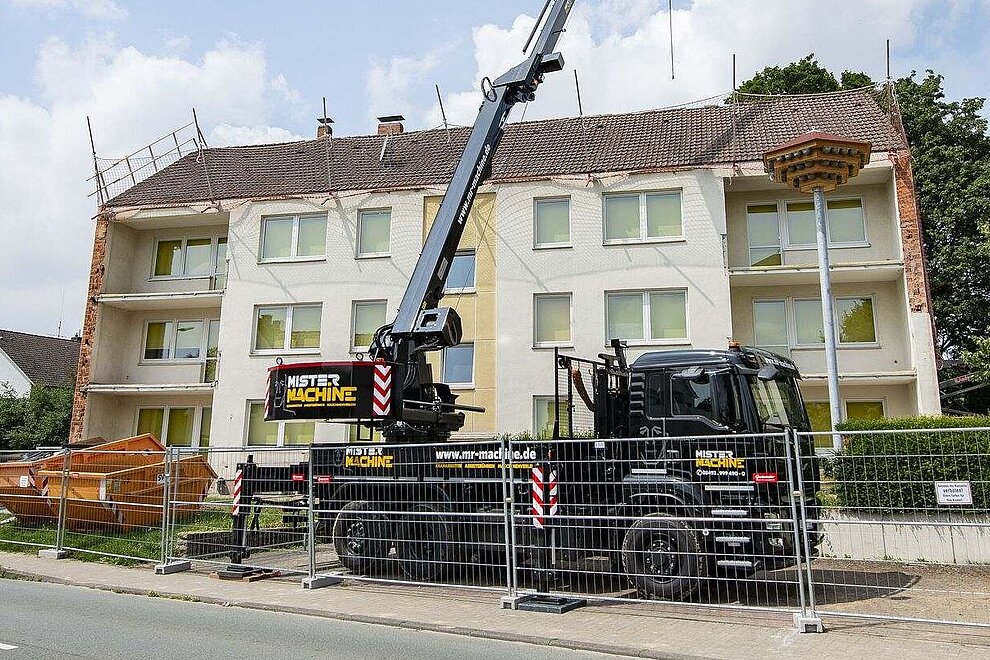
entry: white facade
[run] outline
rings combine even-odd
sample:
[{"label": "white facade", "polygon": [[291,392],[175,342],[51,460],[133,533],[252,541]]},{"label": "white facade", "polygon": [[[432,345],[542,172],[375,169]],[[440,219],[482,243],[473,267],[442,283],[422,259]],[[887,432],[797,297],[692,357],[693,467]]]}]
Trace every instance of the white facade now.
[{"label": "white facade", "polygon": [[[351,329],[354,302],[387,300],[387,320],[392,319],[422,246],[425,198],[443,193],[441,187],[385,193],[350,192],[333,196],[271,201],[226,200],[223,212],[186,209],[120,210],[111,226],[106,275],[95,339],[84,436],[120,437],[136,432],[141,408],[177,408],[194,419],[183,431],[195,443],[239,447],[247,443],[250,404],[264,399],[267,369],[280,357],[290,362],[352,359]],[[645,351],[678,348],[725,348],[730,338],[754,344],[754,301],[783,301],[784,307],[818,296],[814,250],[793,249],[782,236],[780,266],[751,267],[747,228],[747,205],[807,200],[773,185],[752,167],[736,171],[711,168],[644,174],[605,174],[485,186],[495,194],[495,308],[493,316],[498,338],[495,364],[474,364],[498,373],[494,425],[502,432],[534,431],[534,398],[554,394],[553,346],[535,344],[534,295],[557,294],[570,296],[570,339],[553,342],[567,353],[592,358],[607,348],[607,295],[628,292],[684,292],[686,337],[629,341],[631,359]],[[884,415],[939,411],[930,316],[909,310],[891,166],[879,157],[854,184],[829,197],[861,199],[866,241],[833,250],[835,295],[871,299],[875,323],[875,341],[839,348],[842,396],[845,402],[881,403]],[[680,193],[681,235],[613,243],[604,238],[604,198],[612,193]],[[219,319],[219,370],[215,380],[205,370],[205,351],[196,360],[146,360],[149,323],[203,323]],[[256,350],[256,315],[259,305],[320,305],[319,346],[287,350]],[[265,217],[326,214],[325,255],[263,260],[261,253]],[[193,238],[212,241],[215,256],[219,239],[226,238],[226,286],[211,275],[155,277],[157,242]],[[534,245],[534,210],[537,199],[569,199],[569,241],[550,247]],[[392,209],[388,253],[365,258],[357,254],[359,210]],[[806,376],[804,394],[812,403],[826,400],[822,348],[795,343],[785,348]],[[346,442],[348,428],[317,423],[314,439],[319,442]]]},{"label": "white facade", "polygon": [[7,385],[19,396],[26,396],[30,393],[32,385],[31,381],[15,363],[0,349],[0,385]]}]

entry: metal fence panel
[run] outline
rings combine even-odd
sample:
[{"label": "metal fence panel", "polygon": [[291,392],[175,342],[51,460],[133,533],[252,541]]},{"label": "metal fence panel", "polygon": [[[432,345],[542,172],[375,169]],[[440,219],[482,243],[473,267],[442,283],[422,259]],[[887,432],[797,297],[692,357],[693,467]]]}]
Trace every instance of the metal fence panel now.
[{"label": "metal fence panel", "polygon": [[[990,429],[922,430],[842,432],[843,450],[825,459],[820,513],[814,521],[823,532],[822,555],[809,573],[818,612],[826,615],[897,619],[990,626]],[[815,460],[803,455],[802,461]]]},{"label": "metal fence panel", "polygon": [[41,470],[58,469],[64,459],[64,453],[59,450],[25,450],[21,451],[0,451],[0,549],[51,548],[56,546],[58,532],[59,508],[58,498],[52,496],[49,477],[40,475]]}]

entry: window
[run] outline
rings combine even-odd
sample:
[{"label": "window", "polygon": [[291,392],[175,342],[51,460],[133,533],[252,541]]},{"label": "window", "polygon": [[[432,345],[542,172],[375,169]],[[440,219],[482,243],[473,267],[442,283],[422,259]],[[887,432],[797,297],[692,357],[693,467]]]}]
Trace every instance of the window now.
[{"label": "window", "polygon": [[568,436],[568,408],[565,399],[561,399],[555,408],[553,396],[533,396],[533,432],[535,437],[544,439],[553,437],[553,425],[559,418],[559,433],[563,436]]},{"label": "window", "polygon": [[885,416],[884,403],[882,400],[876,401],[871,401],[859,400],[861,401],[845,400],[846,415],[846,419],[851,420],[874,420],[881,419]]},{"label": "window", "polygon": [[382,209],[380,210],[372,210],[360,211],[358,217],[358,246],[357,253],[358,257],[388,256],[390,252],[390,239],[391,209]]},{"label": "window", "polygon": [[315,421],[285,422],[269,422],[264,420],[264,402],[249,402],[246,446],[285,446],[308,445],[313,443],[315,436]]},{"label": "window", "polygon": [[754,337],[756,346],[786,356],[789,352],[789,346],[787,331],[785,300],[769,300],[767,301],[754,301],[753,305],[754,327]]},{"label": "window", "polygon": [[206,447],[209,443],[211,408],[160,406],[160,407],[138,408],[136,434],[150,433],[169,446],[190,447]]},{"label": "window", "polygon": [[318,304],[307,304],[303,305],[267,306],[255,308],[255,351],[305,351],[319,348],[320,340],[322,306]]},{"label": "window", "polygon": [[569,198],[554,198],[552,199],[535,199],[535,220],[534,241],[535,247],[547,247],[570,245],[569,222],[569,208],[570,202]]},{"label": "window", "polygon": [[226,237],[216,238],[190,238],[159,240],[156,245],[155,258],[153,268],[153,278],[179,277],[208,277],[216,271],[219,264],[224,263],[226,258]]},{"label": "window", "polygon": [[207,339],[206,358],[203,382],[216,382],[218,375],[217,371],[219,356],[218,346],[219,328],[219,320],[213,320],[209,322]]},{"label": "window", "polygon": [[711,385],[711,379],[704,382],[696,382],[683,378],[672,377],[670,381],[671,393],[671,411],[673,416],[699,416],[714,419]]},{"label": "window", "polygon": [[606,293],[606,313],[607,341],[616,338],[629,340],[652,341],[667,343],[685,343],[687,339],[686,291],[645,291],[641,292]]},{"label": "window", "polygon": [[605,242],[630,242],[678,238],[682,237],[681,195],[679,191],[672,192],[611,194],[604,196],[605,232]]},{"label": "window", "polygon": [[381,327],[385,325],[386,311],[386,301],[364,301],[352,303],[352,318],[351,349],[364,351],[368,349],[373,341],[374,333]]},{"label": "window", "polygon": [[782,256],[779,232],[777,204],[766,204],[764,205],[747,205],[747,226],[749,250],[749,262],[751,266],[773,266],[782,264]]},{"label": "window", "polygon": [[474,344],[461,344],[443,349],[443,382],[449,385],[469,385],[473,384]]},{"label": "window", "polygon": [[[838,344],[868,344],[877,342],[875,318],[872,297],[842,297],[835,299],[835,320]],[[797,329],[796,336],[798,345],[824,344],[821,300],[816,299],[810,300],[794,300],[795,325]]]},{"label": "window", "polygon": [[[830,405],[828,401],[806,401],[805,406],[808,414],[811,430],[815,432],[827,432],[832,431]],[[816,439],[816,444],[826,444],[831,447],[832,442],[831,438],[822,438],[820,437]]]},{"label": "window", "polygon": [[[846,200],[828,200],[826,204],[826,229],[828,236],[829,247],[863,245],[866,241],[865,223],[861,199],[848,199]],[[789,246],[812,247],[817,246],[816,227],[813,202],[789,202],[785,205],[788,242]]]},{"label": "window", "polygon": [[380,443],[385,442],[384,438],[380,429],[376,428],[371,429],[357,424],[350,424],[348,434],[348,442],[352,444],[357,443],[365,443],[369,442]]},{"label": "window", "polygon": [[[205,322],[197,320],[193,321],[170,321],[149,321],[146,326],[143,360],[200,360],[204,355],[206,351],[204,330]],[[211,324],[216,323],[218,333],[219,321],[210,321]]]},{"label": "window", "polygon": [[547,345],[569,345],[571,341],[571,294],[539,294],[534,296],[534,315],[535,319],[534,344],[538,346]]},{"label": "window", "polygon": [[215,290],[221,290],[225,289],[227,281],[227,237],[218,238],[215,265],[213,273],[214,279],[212,288]]},{"label": "window", "polygon": [[312,214],[306,215],[279,216],[263,218],[261,256],[261,261],[298,260],[324,259],[326,248],[326,232],[327,218],[326,214]]},{"label": "window", "polygon": [[451,263],[444,289],[444,293],[453,293],[474,292],[476,284],[476,254],[474,250],[456,252]]}]

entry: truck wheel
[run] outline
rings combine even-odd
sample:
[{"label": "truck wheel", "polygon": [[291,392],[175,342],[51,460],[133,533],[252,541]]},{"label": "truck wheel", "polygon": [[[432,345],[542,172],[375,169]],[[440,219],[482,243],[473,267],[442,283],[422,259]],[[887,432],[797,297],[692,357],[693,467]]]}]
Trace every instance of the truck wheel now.
[{"label": "truck wheel", "polygon": [[641,595],[652,598],[677,601],[686,599],[696,590],[708,572],[703,549],[694,530],[686,522],[670,520],[668,515],[659,513],[648,515],[636,521],[625,534],[622,546],[622,556],[623,566],[629,580]]},{"label": "truck wheel", "polygon": [[437,581],[449,572],[453,565],[454,543],[454,534],[453,523],[445,516],[434,515],[445,512],[441,505],[424,503],[412,507],[411,513],[433,514],[408,516],[399,524],[396,542],[396,554],[403,572],[411,579],[429,582]]},{"label": "truck wheel", "polygon": [[371,513],[375,507],[367,500],[354,500],[346,504],[337,515],[332,528],[333,545],[341,564],[353,573],[364,574],[371,571],[375,563],[388,556],[389,544],[386,536],[388,520],[382,513]]}]

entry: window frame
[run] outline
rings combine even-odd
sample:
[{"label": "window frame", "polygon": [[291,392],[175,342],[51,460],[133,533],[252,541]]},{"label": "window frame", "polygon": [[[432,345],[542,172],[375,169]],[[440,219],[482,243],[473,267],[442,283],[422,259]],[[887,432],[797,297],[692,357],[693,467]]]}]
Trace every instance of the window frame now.
[{"label": "window frame", "polygon": [[[155,365],[172,364],[183,365],[205,363],[208,349],[210,324],[214,322],[219,323],[220,318],[201,318],[197,319],[183,318],[155,318],[144,320],[139,363],[143,365]],[[200,323],[202,327],[199,349],[199,357],[193,358],[174,358],[178,328],[181,323]],[[166,358],[150,358],[146,357],[149,326],[154,323],[172,324],[171,332],[166,334],[166,346],[170,355]]]},{"label": "window frame", "polygon": [[[828,249],[857,248],[866,248],[871,246],[868,230],[868,221],[866,207],[862,195],[826,198],[826,223],[827,245]],[[833,242],[831,238],[831,228],[827,210],[828,202],[855,201],[859,201],[862,210],[864,239],[860,241]],[[817,250],[817,243],[792,243],[787,218],[787,203],[807,203],[805,200],[793,199],[778,199],[778,218],[782,218],[782,222],[778,221],[781,233],[782,250]]]},{"label": "window frame", "polygon": [[[537,426],[538,418],[538,406],[540,402],[548,403],[552,409],[556,397],[552,394],[548,395],[538,395],[534,394],[531,398],[532,404],[532,433],[533,437],[539,439],[544,438],[540,434],[541,429]],[[561,434],[567,433],[567,417],[560,417],[560,407],[567,407],[565,402],[562,398],[557,404],[557,418],[560,423],[559,430]],[[552,420],[548,420],[550,423],[550,432],[545,439],[552,439]]]},{"label": "window frame", "polygon": [[385,309],[385,314],[384,316],[386,324],[388,317],[388,303],[387,299],[361,299],[361,300],[351,300],[351,306],[350,333],[348,338],[349,350],[352,353],[367,353],[370,349],[370,344],[366,346],[355,345],[354,341],[356,334],[356,310],[358,306],[382,305]]},{"label": "window frame", "polygon": [[[643,298],[643,337],[638,339],[634,338],[622,338],[630,346],[680,346],[691,345],[691,320],[688,291],[688,287],[662,287],[658,288],[619,290],[608,290],[604,291],[605,337],[604,347],[609,347],[609,310],[608,299],[610,295],[626,295],[640,293]],[[685,337],[656,339],[651,338],[652,332],[652,326],[650,293],[682,293],[684,300],[685,322]]]},{"label": "window frame", "polygon": [[[322,314],[323,302],[301,302],[299,303],[285,303],[255,304],[253,310],[251,332],[250,355],[296,354],[320,354],[323,337],[322,326],[323,318]],[[316,347],[298,348],[291,348],[291,339],[293,327],[293,315],[296,307],[318,307],[320,311],[319,342]],[[286,308],[285,334],[282,348],[261,349],[257,348],[259,311],[266,308],[281,308]]]},{"label": "window frame", "polygon": [[881,406],[881,416],[885,418],[887,417],[887,411],[888,407],[887,402],[887,397],[875,397],[871,398],[867,397],[853,397],[843,399],[842,404],[844,416],[843,420],[850,420],[848,406],[849,403],[879,403]]},{"label": "window frame", "polygon": [[[747,268],[772,268],[776,266],[757,266],[753,264],[752,251],[755,249],[767,249],[775,247],[779,250],[781,258],[781,262],[780,266],[785,266],[785,241],[783,224],[786,224],[781,212],[781,199],[776,200],[756,201],[749,201],[745,203],[744,215],[746,227],[747,249]],[[757,206],[774,206],[776,209],[777,231],[778,242],[777,245],[754,245],[750,243],[749,220],[749,208]]]},{"label": "window frame", "polygon": [[[824,343],[798,343],[798,337],[797,316],[795,303],[801,301],[811,301],[820,302],[820,297],[808,296],[796,296],[781,298],[753,298],[750,305],[753,323],[753,335],[754,345],[770,349],[771,345],[765,345],[758,343],[756,335],[756,303],[784,303],[785,326],[785,336],[787,340],[788,353],[794,350],[820,350],[824,349]],[[842,300],[858,300],[867,299],[871,300],[874,333],[876,338],[875,342],[842,342],[839,338],[839,322],[837,311],[833,305],[833,320],[836,330],[836,347],[844,349],[874,349],[882,347],[877,311],[876,293],[833,296],[835,302]]]},{"label": "window frame", "polygon": [[[533,348],[574,347],[573,319],[573,292],[541,292],[533,294]],[[568,325],[569,339],[565,341],[540,341],[538,332],[539,328],[539,317],[538,312],[540,299],[551,299],[554,298],[566,298],[568,302]]]},{"label": "window frame", "polygon": [[[327,212],[301,212],[293,214],[278,214],[261,216],[261,230],[259,234],[258,264],[275,263],[313,262],[327,261],[327,230],[329,225]],[[302,218],[310,217],[322,217],[324,222],[324,235],[323,254],[298,256],[299,227]],[[289,256],[283,257],[264,257],[265,240],[268,229],[268,220],[284,220],[292,218],[292,228],[289,247]]]},{"label": "window frame", "polygon": [[[787,298],[755,298],[751,300],[751,309],[753,321],[753,334],[754,346],[768,350],[775,347],[782,347],[786,348],[786,352],[785,356],[789,356],[790,351],[793,347],[789,316],[789,306]],[[784,336],[785,344],[764,344],[760,342],[756,334],[756,308],[758,303],[778,303],[783,306],[784,328]]]},{"label": "window frame", "polygon": [[[461,342],[455,347],[445,347],[441,352],[440,368],[441,382],[447,385],[453,390],[471,390],[475,389],[476,367],[476,343],[472,341],[470,342]],[[471,378],[470,382],[459,382],[451,383],[447,381],[446,376],[447,353],[450,348],[464,347],[471,346],[471,354],[472,358],[471,365]]]},{"label": "window frame", "polygon": [[[357,210],[357,217],[355,239],[355,259],[367,259],[390,258],[392,245],[392,220],[393,208],[390,206],[382,207],[364,208]],[[388,232],[389,244],[387,252],[361,252],[361,248],[363,229],[363,218],[365,214],[381,213],[387,211],[389,215],[389,230]]]},{"label": "window frame", "polygon": [[[163,410],[163,418],[161,435],[158,439],[162,444],[190,449],[202,447],[200,441],[202,436],[203,420],[203,410],[212,409],[212,404],[202,404],[180,405],[164,404],[160,405],[139,405],[135,408],[133,428],[137,436],[140,422],[140,413],[144,410]],[[168,445],[166,441],[170,416],[170,412],[172,408],[179,409],[194,409],[191,431],[190,445]]]},{"label": "window frame", "polygon": [[[533,197],[533,250],[569,248],[573,247],[571,232],[571,207],[572,197],[569,195],[557,195],[555,196]],[[565,242],[557,242],[539,243],[538,236],[539,215],[538,210],[541,202],[560,202],[566,200],[568,207],[567,220],[568,240]]]},{"label": "window frame", "polygon": [[447,277],[444,284],[443,294],[446,295],[454,294],[455,295],[473,293],[477,293],[477,250],[473,248],[468,248],[455,251],[454,260],[458,256],[462,256],[470,254],[474,257],[474,263],[472,271],[473,277],[470,287],[448,287],[450,271],[453,266],[453,259],[451,265],[447,272]]},{"label": "window frame", "polygon": [[[601,194],[602,228],[602,240],[604,246],[682,242],[686,240],[684,232],[683,201],[683,187],[674,188],[641,190],[615,191]],[[652,237],[648,236],[647,196],[652,195],[674,195],[678,195],[681,211],[680,234],[676,236],[662,236]],[[640,234],[638,238],[608,239],[607,198],[638,195],[639,199],[639,216]]]},{"label": "window frame", "polygon": [[[228,239],[227,235],[193,235],[178,237],[166,237],[156,236],[152,255],[149,281],[191,280],[202,279],[212,279],[217,275],[218,265],[218,244],[221,239]],[[210,239],[210,267],[207,273],[198,275],[185,274],[187,246],[189,241],[205,240]],[[157,275],[155,271],[160,242],[173,242],[181,241],[182,246],[180,252],[180,274]],[[229,251],[229,239],[227,245]]]},{"label": "window frame", "polygon": [[[265,423],[273,423],[277,425],[276,440],[276,444],[272,445],[257,444],[253,445],[249,445],[250,423],[251,409],[253,405],[257,405],[264,406],[264,399],[247,399],[245,405],[244,429],[242,439],[242,448],[263,449],[285,448],[306,451],[308,447],[317,442],[316,437],[316,427],[315,420],[308,420],[300,422],[290,422],[282,421]],[[313,436],[313,442],[308,445],[304,444],[284,444],[285,428],[288,423],[304,424],[303,423],[313,424],[314,433]]]}]

